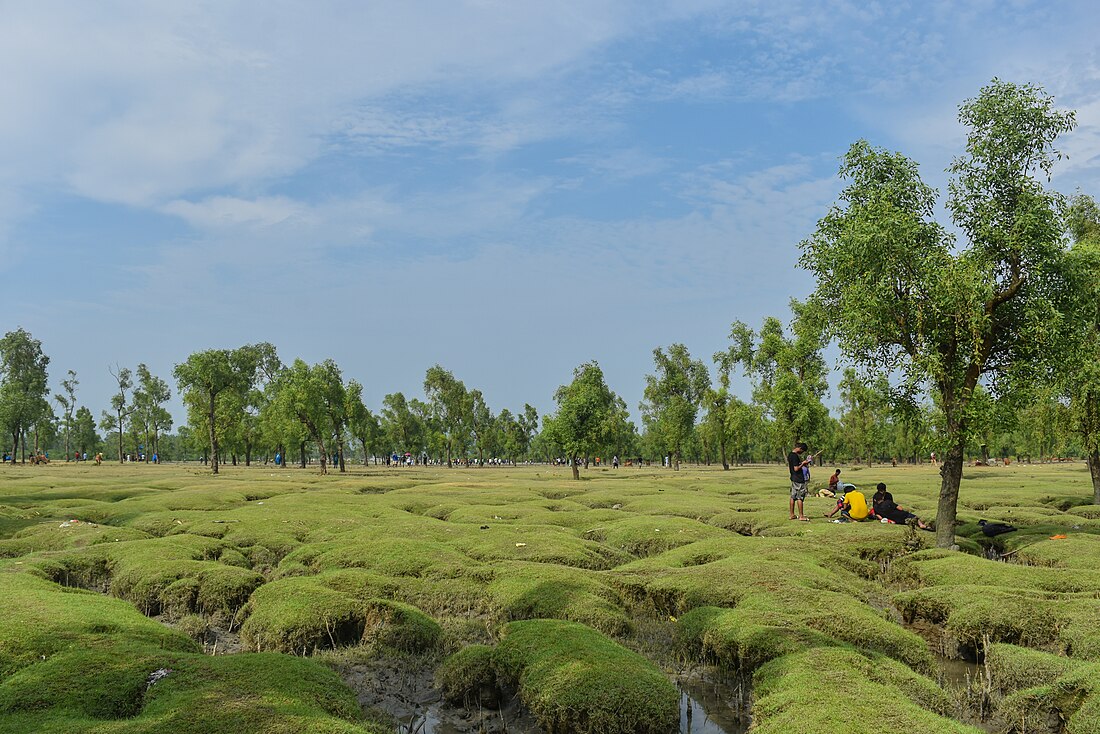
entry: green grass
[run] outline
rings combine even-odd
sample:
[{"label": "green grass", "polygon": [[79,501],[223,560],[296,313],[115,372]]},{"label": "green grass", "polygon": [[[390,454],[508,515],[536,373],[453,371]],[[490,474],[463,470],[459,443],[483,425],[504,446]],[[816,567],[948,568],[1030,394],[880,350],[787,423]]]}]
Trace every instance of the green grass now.
[{"label": "green grass", "polygon": [[678,714],[678,693],[660,670],[640,655],[630,651],[584,625],[554,620],[533,620],[512,623],[505,628],[503,638],[491,657],[500,682],[507,686],[515,687],[545,730],[589,734],[666,733],[674,724]]},{"label": "green grass", "polygon": [[[293,469],[227,467],[215,478],[196,467],[50,465],[0,468],[0,731],[196,731],[333,732],[381,731],[327,667],[307,656],[328,649],[432,661],[458,650],[436,672],[448,697],[476,707],[513,685],[545,726],[578,731],[643,731],[675,720],[675,699],[661,670],[626,648],[656,651],[646,635],[659,628],[684,658],[755,675],[754,712],[759,732],[971,731],[950,719],[930,646],[901,620],[922,620],[964,648],[986,651],[1001,690],[993,703],[1003,721],[1064,715],[1072,732],[1095,731],[1100,655],[1100,518],[1083,465],[968,468],[960,496],[959,545],[975,555],[928,550],[933,535],[875,523],[833,525],[822,518],[832,501],[808,498],[809,523],[789,522],[783,467],[714,468],[591,470],[583,482],[571,482],[567,468],[443,470],[372,467],[326,477]],[[931,467],[846,470],[845,477],[866,490],[885,480],[898,502],[932,519],[940,479]],[[246,654],[204,658],[193,639],[212,626],[239,628]],[[979,531],[978,519],[1013,522],[1020,531],[988,540]],[[160,666],[177,671],[144,695],[144,678]],[[986,560],[979,554],[989,546],[1008,554],[1009,564]],[[608,673],[612,663],[635,673],[637,681]],[[146,615],[178,620],[176,630]]]}]

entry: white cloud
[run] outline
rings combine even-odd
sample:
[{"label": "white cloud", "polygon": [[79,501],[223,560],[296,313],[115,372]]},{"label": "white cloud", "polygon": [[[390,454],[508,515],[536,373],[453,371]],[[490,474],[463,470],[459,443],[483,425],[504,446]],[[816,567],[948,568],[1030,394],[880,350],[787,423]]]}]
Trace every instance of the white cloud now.
[{"label": "white cloud", "polygon": [[285,222],[289,219],[300,216],[306,212],[307,208],[304,204],[285,197],[262,197],[250,200],[235,197],[217,196],[194,202],[183,200],[175,200],[161,207],[162,212],[180,217],[196,228],[204,230],[231,228],[242,226],[268,227]]}]

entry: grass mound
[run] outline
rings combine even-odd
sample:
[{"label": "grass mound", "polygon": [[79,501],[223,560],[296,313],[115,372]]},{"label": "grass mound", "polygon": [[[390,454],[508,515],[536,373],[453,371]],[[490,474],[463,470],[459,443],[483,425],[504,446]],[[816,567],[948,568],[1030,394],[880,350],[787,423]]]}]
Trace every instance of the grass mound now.
[{"label": "grass mound", "polygon": [[927,551],[903,560],[895,566],[898,577],[921,587],[897,594],[893,602],[908,620],[922,619],[941,626],[957,643],[979,653],[989,643],[1004,642],[1056,652],[1100,662],[1100,572],[1087,569],[1047,568],[992,562],[977,557],[942,551]]},{"label": "grass mound", "polygon": [[990,646],[987,657],[991,680],[1004,697],[997,708],[997,720],[1002,730],[1010,732],[1065,732],[1069,734],[1087,734],[1100,731],[1100,664],[1082,662],[1010,645],[999,644]]},{"label": "grass mound", "polygon": [[863,655],[851,650],[835,648],[813,648],[774,660],[759,669],[754,677],[753,733],[762,734],[819,734],[823,732],[843,732],[855,734],[980,734],[981,730],[966,726],[945,717],[949,704],[947,696],[934,682],[892,659],[879,655]]},{"label": "grass mound", "polygon": [[427,650],[437,645],[442,635],[440,625],[412,605],[369,596],[387,591],[387,580],[366,572],[345,572],[279,579],[257,589],[240,614],[247,617],[241,629],[242,639],[250,649],[305,654],[321,649],[344,647],[369,642],[412,652]]},{"label": "grass mound", "polygon": [[499,697],[497,678],[492,662],[493,648],[483,645],[470,645],[448,657],[436,672],[436,680],[447,700],[457,705],[470,706],[477,705],[494,707]]},{"label": "grass mound", "polygon": [[511,623],[504,628],[504,636],[493,654],[493,665],[504,685],[517,687],[523,700],[545,730],[551,732],[574,732],[578,734],[665,734],[675,726],[679,709],[679,694],[663,674],[643,657],[630,651],[583,624],[553,620],[532,620]]}]

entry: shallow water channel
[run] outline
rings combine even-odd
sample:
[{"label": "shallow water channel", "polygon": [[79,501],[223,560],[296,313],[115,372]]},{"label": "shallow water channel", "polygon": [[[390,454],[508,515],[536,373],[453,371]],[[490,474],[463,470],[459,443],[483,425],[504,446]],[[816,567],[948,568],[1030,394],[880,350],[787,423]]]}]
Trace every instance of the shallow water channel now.
[{"label": "shallow water channel", "polygon": [[[506,702],[498,709],[466,709],[446,704],[427,671],[401,672],[375,664],[351,666],[343,671],[343,677],[357,692],[361,705],[385,712],[395,720],[399,734],[539,734],[543,731],[516,699]],[[751,695],[745,682],[719,680],[709,675],[694,674],[674,680],[680,691],[680,711],[678,731],[682,734],[745,734],[750,726],[749,705]]]}]

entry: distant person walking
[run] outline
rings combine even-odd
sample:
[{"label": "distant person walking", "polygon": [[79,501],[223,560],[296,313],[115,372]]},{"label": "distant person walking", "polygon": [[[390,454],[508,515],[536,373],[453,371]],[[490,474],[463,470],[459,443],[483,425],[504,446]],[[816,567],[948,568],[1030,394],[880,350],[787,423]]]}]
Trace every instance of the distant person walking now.
[{"label": "distant person walking", "polygon": [[791,484],[789,510],[791,520],[810,521],[804,512],[804,502],[807,492],[809,480],[809,466],[813,456],[803,458],[803,454],[807,451],[807,444],[798,442],[787,456]]}]

